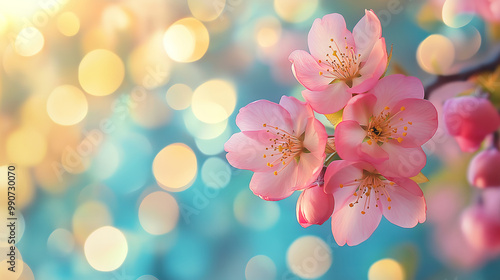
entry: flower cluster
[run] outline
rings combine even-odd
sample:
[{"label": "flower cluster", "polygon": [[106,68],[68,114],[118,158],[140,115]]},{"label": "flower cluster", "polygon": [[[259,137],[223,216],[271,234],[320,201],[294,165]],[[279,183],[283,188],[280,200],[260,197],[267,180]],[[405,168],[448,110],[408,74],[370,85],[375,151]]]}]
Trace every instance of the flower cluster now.
[{"label": "flower cluster", "polygon": [[[424,98],[424,88],[417,78],[400,75],[384,76],[389,61],[379,19],[373,12],[368,10],[351,32],[347,29],[344,19],[340,14],[330,14],[314,21],[308,36],[309,52],[297,50],[290,55],[293,74],[306,89],[302,93],[306,102],[302,102],[293,97],[283,96],[278,104],[263,100],[256,101],[241,109],[235,121],[241,131],[230,138],[225,145],[228,162],[237,168],[255,171],[250,183],[250,189],[261,198],[267,200],[278,200],[286,198],[296,191],[302,191],[297,202],[297,220],[303,227],[323,223],[331,217],[333,235],[338,245],[356,245],[364,241],[374,232],[382,217],[399,226],[409,228],[426,220],[426,205],[422,190],[412,178],[419,175],[426,162],[426,156],[421,146],[434,135],[437,128],[437,113],[435,107]],[[325,114],[335,127],[334,135],[328,135],[322,123],[315,118],[314,112]]]}]

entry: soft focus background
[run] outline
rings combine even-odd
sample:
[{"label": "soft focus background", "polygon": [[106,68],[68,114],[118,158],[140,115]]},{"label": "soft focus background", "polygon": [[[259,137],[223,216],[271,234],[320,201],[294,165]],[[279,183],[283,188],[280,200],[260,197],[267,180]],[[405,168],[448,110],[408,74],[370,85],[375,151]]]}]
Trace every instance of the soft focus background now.
[{"label": "soft focus background", "polygon": [[[314,19],[335,12],[343,14],[350,30],[364,14],[364,9],[373,9],[381,20],[387,45],[394,48],[390,72],[417,76],[426,84],[432,83],[435,74],[449,74],[488,61],[495,53],[498,28],[474,16],[456,14],[453,1],[379,0],[375,1],[265,0],[1,0],[0,5],[0,133],[0,163],[3,174],[12,162],[17,168],[18,256],[23,256],[14,274],[6,270],[6,228],[3,224],[7,213],[5,184],[2,185],[0,212],[0,279],[103,279],[107,280],[204,279],[249,279],[256,280],[309,278],[391,280],[414,279],[499,279],[499,258],[472,253],[461,234],[458,215],[476,196],[465,180],[465,169],[470,156],[459,153],[456,145],[442,130],[426,146],[429,162],[423,171],[432,181],[422,185],[428,202],[428,221],[412,229],[399,228],[384,220],[369,240],[356,247],[338,247],[332,237],[329,223],[304,229],[296,222],[295,205],[298,193],[280,202],[266,202],[253,195],[248,187],[252,172],[233,169],[225,159],[223,144],[237,129],[235,119],[238,109],[251,102],[262,98],[277,102],[282,95],[300,96],[302,88],[293,77],[287,57],[294,49],[307,49],[307,33]],[[317,116],[327,125],[325,117]]]}]

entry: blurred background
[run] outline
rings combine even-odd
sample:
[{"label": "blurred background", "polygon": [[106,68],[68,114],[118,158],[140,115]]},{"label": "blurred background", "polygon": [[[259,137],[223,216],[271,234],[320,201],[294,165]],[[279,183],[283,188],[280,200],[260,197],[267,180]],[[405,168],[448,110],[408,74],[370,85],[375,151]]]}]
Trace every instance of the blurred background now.
[{"label": "blurred background", "polygon": [[[102,279],[106,280],[205,279],[360,279],[381,280],[424,279],[498,279],[500,259],[470,249],[459,228],[459,214],[476,196],[464,177],[470,156],[460,153],[455,143],[441,130],[425,147],[429,158],[424,173],[432,181],[422,185],[428,204],[428,221],[412,229],[399,228],[384,220],[370,239],[355,247],[338,247],[333,239],[329,223],[304,229],[296,221],[295,206],[299,193],[279,202],[266,202],[253,195],[248,186],[252,172],[233,169],[226,161],[222,145],[237,130],[235,117],[239,109],[252,101],[264,98],[277,103],[283,94],[301,98],[302,87],[293,77],[287,57],[295,49],[307,49],[307,34],[315,18],[334,12],[342,14],[351,30],[367,9],[373,9],[380,18],[388,47],[393,44],[393,55],[389,72],[418,76],[426,85],[432,83],[436,74],[452,74],[491,60],[497,51],[498,27],[476,16],[458,13],[454,0],[419,1],[403,0],[350,1],[292,0],[26,0],[1,1],[0,6],[0,172],[6,173],[9,163],[16,166],[17,268],[15,273],[7,271],[7,228],[0,224],[0,279]],[[6,180],[1,191],[0,217],[3,222],[7,215]],[[325,116],[317,116],[331,130]]]}]

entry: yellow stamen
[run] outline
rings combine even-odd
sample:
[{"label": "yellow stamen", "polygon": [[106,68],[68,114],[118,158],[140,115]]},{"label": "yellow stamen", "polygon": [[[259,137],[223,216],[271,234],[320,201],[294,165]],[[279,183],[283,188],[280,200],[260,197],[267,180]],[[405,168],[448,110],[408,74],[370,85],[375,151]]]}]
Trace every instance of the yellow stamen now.
[{"label": "yellow stamen", "polygon": [[277,171],[274,171],[274,175],[277,175],[278,174]]},{"label": "yellow stamen", "polygon": [[401,135],[406,136],[407,136],[407,133],[405,132]]},{"label": "yellow stamen", "polygon": [[343,184],[340,184],[339,187],[342,188],[343,188]]},{"label": "yellow stamen", "polygon": [[404,111],[406,109],[403,105],[400,109],[402,111]]},{"label": "yellow stamen", "polygon": [[403,138],[399,137],[398,136],[397,140],[400,144],[403,140]]}]

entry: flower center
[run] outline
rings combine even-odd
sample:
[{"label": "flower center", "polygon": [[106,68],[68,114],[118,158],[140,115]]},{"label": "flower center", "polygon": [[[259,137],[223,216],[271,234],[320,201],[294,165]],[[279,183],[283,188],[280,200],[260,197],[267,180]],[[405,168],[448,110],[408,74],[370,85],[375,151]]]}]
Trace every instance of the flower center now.
[{"label": "flower center", "polygon": [[318,63],[326,69],[326,73],[322,71],[319,72],[319,75],[332,79],[332,83],[338,80],[344,81],[351,88],[353,83],[353,78],[359,76],[358,71],[360,67],[360,63],[359,59],[362,54],[356,54],[353,46],[348,46],[347,41],[347,37],[345,37],[345,47],[343,48],[339,47],[337,43],[332,39],[329,40],[334,43],[334,46],[330,45],[329,48],[332,52],[326,54],[326,60],[318,60]]},{"label": "flower center", "polygon": [[[356,190],[353,195],[357,197],[355,201],[349,204],[350,207],[353,207],[358,204],[363,205],[361,212],[364,215],[370,208],[372,198],[375,199],[375,207],[382,207],[381,199],[385,199],[388,203],[387,209],[390,210],[391,208],[390,204],[391,198],[389,193],[386,188],[387,184],[392,186],[396,184],[389,181],[380,175],[381,174],[371,172],[364,170],[362,178],[355,179],[351,184],[356,186]],[[341,183],[340,188],[342,188],[345,186]]]},{"label": "flower center", "polygon": [[274,137],[269,138],[269,146],[265,148],[264,158],[269,158],[270,162],[267,162],[267,166],[272,168],[277,164],[281,163],[282,167],[278,170],[274,171],[274,175],[276,175],[281,171],[294,159],[298,161],[301,152],[305,150],[303,146],[302,140],[280,128],[278,126],[274,126],[266,124],[263,124],[263,127],[268,127],[267,132],[268,132],[274,135]]},{"label": "flower center", "polygon": [[368,126],[364,127],[367,133],[365,140],[371,146],[374,142],[380,145],[387,142],[392,139],[396,139],[400,144],[408,134],[408,125],[412,125],[412,121],[405,122],[403,117],[398,117],[398,115],[406,109],[403,105],[397,113],[393,114],[389,113],[390,107],[385,107],[383,111],[378,115],[371,117]]}]

